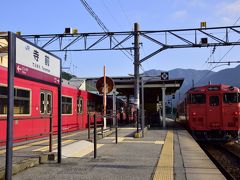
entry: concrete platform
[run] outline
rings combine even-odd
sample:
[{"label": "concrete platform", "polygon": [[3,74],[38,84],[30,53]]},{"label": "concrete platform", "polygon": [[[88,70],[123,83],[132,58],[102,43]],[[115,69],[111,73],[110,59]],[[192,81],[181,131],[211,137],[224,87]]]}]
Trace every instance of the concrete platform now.
[{"label": "concrete platform", "polygon": [[136,128],[119,128],[118,140],[118,144],[115,143],[115,138],[113,134],[98,141],[97,158],[93,159],[93,143],[82,140],[78,140],[64,146],[62,154],[63,158],[61,164],[53,163],[45,164],[41,164],[36,167],[30,168],[13,176],[13,179],[19,180],[30,179],[84,179],[101,179],[108,180],[129,179],[143,180],[150,179],[175,179],[179,180],[190,179],[225,179],[225,178],[198,145],[187,131],[175,124],[174,121],[169,120],[167,121],[168,129],[151,129],[146,132],[144,138],[133,138],[136,131]]},{"label": "concrete platform", "polygon": [[174,130],[174,179],[178,180],[187,179],[198,179],[196,180],[216,179],[220,180],[221,179],[225,179],[225,178],[217,168],[191,136],[186,130]]}]

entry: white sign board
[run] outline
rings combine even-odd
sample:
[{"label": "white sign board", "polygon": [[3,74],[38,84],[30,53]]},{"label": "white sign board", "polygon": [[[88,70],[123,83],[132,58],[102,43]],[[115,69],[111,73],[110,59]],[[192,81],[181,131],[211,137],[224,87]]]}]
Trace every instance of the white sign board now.
[{"label": "white sign board", "polygon": [[43,81],[50,82],[50,83],[59,84],[60,82],[60,59],[53,55],[21,39],[17,38],[16,39],[16,73],[22,75],[26,76]]}]

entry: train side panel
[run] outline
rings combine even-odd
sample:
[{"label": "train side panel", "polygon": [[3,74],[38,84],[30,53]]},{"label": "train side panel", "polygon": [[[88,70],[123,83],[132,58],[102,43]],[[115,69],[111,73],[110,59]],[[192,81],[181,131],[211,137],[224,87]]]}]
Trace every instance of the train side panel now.
[{"label": "train side panel", "polygon": [[[44,115],[41,113],[41,104],[40,93],[42,90],[46,90],[51,93],[52,97],[51,102],[56,102],[57,94],[57,87],[53,87],[48,85],[43,84],[18,78],[14,78],[15,97],[15,101],[14,112],[15,113],[14,118],[27,118],[22,120],[14,120],[14,130],[13,135],[14,139],[27,139],[32,137],[36,137],[40,136],[49,132],[49,128],[50,120],[49,118],[39,118]],[[5,92],[7,89],[7,72],[5,68],[1,68],[0,84],[1,90],[1,103],[0,118],[5,120],[0,121],[1,132],[0,133],[0,141],[2,142],[6,140],[6,119],[7,105],[6,101],[7,99],[7,95]],[[57,112],[58,106],[56,103],[52,111],[53,117],[57,117]],[[54,125],[57,119],[55,118]],[[49,114],[44,114],[45,115],[50,115],[50,111]]]}]

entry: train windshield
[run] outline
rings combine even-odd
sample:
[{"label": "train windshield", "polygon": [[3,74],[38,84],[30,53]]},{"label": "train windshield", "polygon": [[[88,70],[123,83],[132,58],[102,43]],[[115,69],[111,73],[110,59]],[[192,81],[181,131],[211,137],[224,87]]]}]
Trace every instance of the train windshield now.
[{"label": "train windshield", "polygon": [[205,104],[206,102],[206,95],[204,94],[189,94],[189,101],[187,101],[191,104]]},{"label": "train windshield", "polygon": [[224,97],[224,103],[235,103],[239,102],[239,96],[238,98],[239,94],[237,93],[224,93],[223,99]]}]

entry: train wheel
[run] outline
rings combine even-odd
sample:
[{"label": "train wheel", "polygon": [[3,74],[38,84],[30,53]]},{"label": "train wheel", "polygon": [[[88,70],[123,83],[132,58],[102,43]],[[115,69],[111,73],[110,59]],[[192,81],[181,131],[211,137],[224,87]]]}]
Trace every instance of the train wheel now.
[{"label": "train wheel", "polygon": [[192,135],[195,140],[200,141],[205,141],[204,132],[202,131],[192,131]]},{"label": "train wheel", "polygon": [[237,131],[230,131],[230,134],[233,139],[238,139],[239,134],[237,133],[240,133],[236,130]]}]

